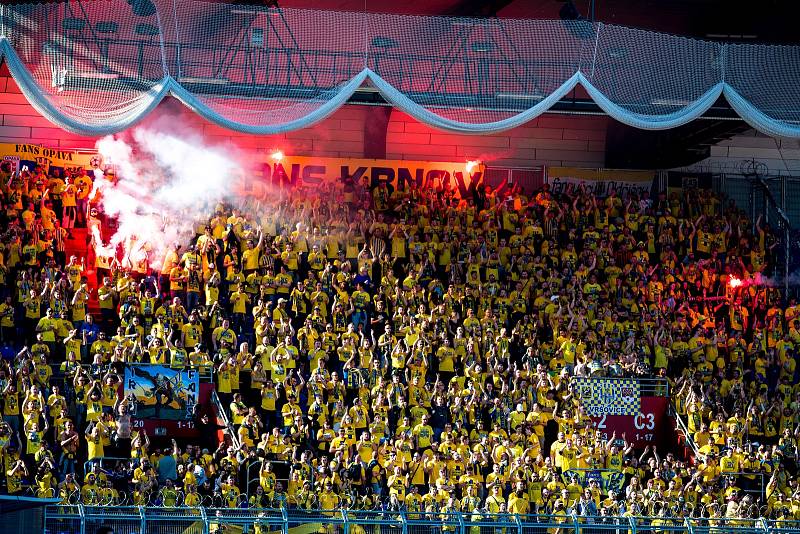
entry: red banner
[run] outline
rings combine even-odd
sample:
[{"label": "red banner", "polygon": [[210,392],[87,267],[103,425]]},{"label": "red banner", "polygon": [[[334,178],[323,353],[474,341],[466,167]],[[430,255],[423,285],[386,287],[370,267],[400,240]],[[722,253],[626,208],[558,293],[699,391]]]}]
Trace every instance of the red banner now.
[{"label": "red banner", "polygon": [[660,432],[664,429],[667,413],[668,397],[641,397],[641,411],[635,415],[603,415],[591,417],[596,428],[604,434],[604,439],[609,439],[615,431],[617,437],[621,439],[623,434],[629,443],[633,443],[636,448],[643,448],[648,445],[654,445],[660,440]]}]

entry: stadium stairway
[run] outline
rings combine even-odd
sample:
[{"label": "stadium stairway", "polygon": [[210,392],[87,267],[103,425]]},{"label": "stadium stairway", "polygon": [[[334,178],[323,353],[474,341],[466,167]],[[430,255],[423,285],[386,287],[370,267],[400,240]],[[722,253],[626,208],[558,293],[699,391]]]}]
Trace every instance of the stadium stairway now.
[{"label": "stadium stairway", "polygon": [[697,465],[698,461],[699,449],[688,429],[686,422],[675,410],[674,406],[671,406],[669,419],[674,443],[671,444],[674,452],[680,456],[683,460],[688,462],[692,465]]},{"label": "stadium stairway", "polygon": [[95,274],[94,259],[93,254],[90,255],[90,251],[87,236],[88,232],[87,228],[73,228],[70,236],[65,242],[65,251],[67,259],[71,256],[75,256],[79,259],[84,258],[86,262],[86,268],[84,273],[88,280],[88,285],[90,289],[90,298],[87,312],[96,315],[100,312],[96,292],[98,286]]}]

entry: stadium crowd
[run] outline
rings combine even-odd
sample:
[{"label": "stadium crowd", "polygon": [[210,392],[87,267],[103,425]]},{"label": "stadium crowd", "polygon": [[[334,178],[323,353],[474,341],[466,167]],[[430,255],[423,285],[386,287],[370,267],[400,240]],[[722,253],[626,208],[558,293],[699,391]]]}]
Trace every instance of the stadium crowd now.
[{"label": "stadium crowd", "polygon": [[[578,185],[551,193],[547,185],[529,196],[518,185],[473,183],[465,199],[447,181],[395,190],[388,185],[329,184],[316,191],[292,190],[235,209],[218,205],[191,244],[174,245],[157,271],[138,276],[123,265],[87,265],[81,258],[64,256],[71,227],[98,223],[104,216],[86,200],[86,173],[62,178],[37,169],[3,177],[0,327],[2,335],[2,484],[6,493],[61,497],[65,502],[286,507],[332,511],[342,507],[444,513],[450,511],[595,516],[800,517],[800,492],[797,481],[799,307],[764,282],[777,241],[760,219],[753,224],[732,204],[705,189],[689,189],[655,197],[634,191],[597,198]],[[203,443],[180,447],[132,427],[129,401],[119,393],[125,361],[210,369],[235,431],[220,444],[212,441],[214,414],[198,411]],[[604,435],[582,409],[570,381],[574,376],[657,377],[668,379],[676,407],[699,450],[691,460],[654,446],[636,450],[627,436]],[[106,456],[131,458],[112,467],[83,463]],[[597,468],[612,476],[595,479],[584,474]],[[100,316],[87,312],[96,297]],[[279,466],[287,465],[286,480],[279,480]],[[259,483],[247,485],[253,468]]]}]

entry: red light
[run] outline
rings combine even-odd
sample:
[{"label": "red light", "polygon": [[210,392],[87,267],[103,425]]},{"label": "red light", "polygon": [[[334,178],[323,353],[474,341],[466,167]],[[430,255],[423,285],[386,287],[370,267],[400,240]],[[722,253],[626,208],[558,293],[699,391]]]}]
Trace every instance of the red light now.
[{"label": "red light", "polygon": [[743,285],[743,281],[733,276],[730,276],[728,282],[729,287],[733,288],[737,288]]},{"label": "red light", "polygon": [[277,162],[281,162],[284,157],[284,153],[280,150],[275,150],[271,155],[272,159],[276,161]]},{"label": "red light", "polygon": [[468,174],[471,174],[476,167],[480,165],[480,161],[474,160],[468,160],[465,167]]}]

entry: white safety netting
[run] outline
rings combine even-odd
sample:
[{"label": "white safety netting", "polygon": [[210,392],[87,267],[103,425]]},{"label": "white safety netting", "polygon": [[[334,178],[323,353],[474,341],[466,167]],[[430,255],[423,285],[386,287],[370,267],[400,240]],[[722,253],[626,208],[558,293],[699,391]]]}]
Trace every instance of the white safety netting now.
[{"label": "white safety netting", "polygon": [[51,121],[68,130],[95,137],[124,130],[146,116],[167,95],[174,96],[203,117],[226,128],[254,134],[271,134],[310,126],[336,111],[361,87],[380,92],[387,101],[421,121],[443,130],[476,134],[506,130],[528,122],[580,87],[607,113],[623,123],[642,129],[670,129],[702,116],[723,94],[745,121],[767,134],[800,138],[800,47],[722,44],[597,23],[529,20],[448,18],[267,8],[180,0],[91,0],[43,4],[3,6],[0,47],[11,73],[32,105]]},{"label": "white safety netting", "polygon": [[737,113],[752,126],[762,132],[772,136],[796,138],[800,138],[800,47],[792,46],[755,46],[729,45],[725,52],[725,82],[724,93],[726,98]]},{"label": "white safety netting", "polygon": [[606,113],[631,126],[644,129],[664,129],[679,126],[697,118],[710,108],[722,93],[721,44],[635,29],[597,24],[595,40],[596,44],[582,71],[582,83],[592,98]]},{"label": "white safety netting", "polygon": [[552,21],[479,19],[385,15],[369,15],[370,44],[369,63],[371,81],[392,104],[422,121],[442,129],[472,132],[499,131],[521,125],[545,111],[576,87],[583,49],[590,44],[576,36],[578,23],[556,23]]},{"label": "white safety netting", "polygon": [[173,22],[165,24],[165,48],[168,72],[177,83],[172,91],[175,96],[207,119],[228,128],[259,134],[269,134],[306,127],[325,117],[343,105],[368,76],[365,70],[366,31],[364,15],[355,13],[267,9],[248,6],[198,3],[192,0],[175,0],[175,12],[166,16]]},{"label": "white safety netting", "polygon": [[0,42],[5,61],[12,75],[31,104],[48,119],[68,130],[93,135],[117,132],[129,127],[149,113],[169,91],[171,83],[164,68],[157,14],[146,17],[134,15],[125,0],[110,2],[66,2],[62,4],[44,4],[3,6],[3,21],[4,37]]}]

